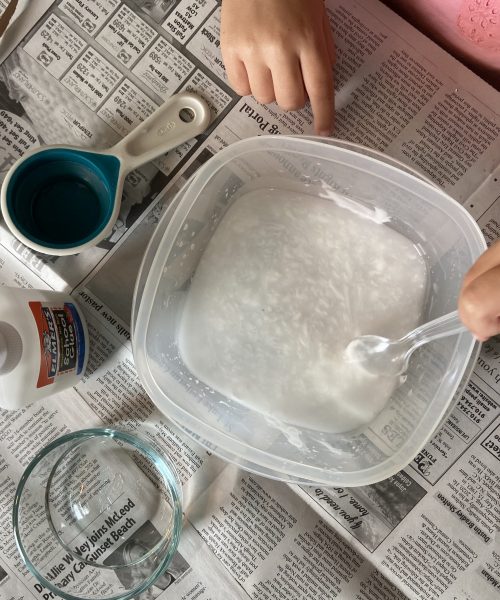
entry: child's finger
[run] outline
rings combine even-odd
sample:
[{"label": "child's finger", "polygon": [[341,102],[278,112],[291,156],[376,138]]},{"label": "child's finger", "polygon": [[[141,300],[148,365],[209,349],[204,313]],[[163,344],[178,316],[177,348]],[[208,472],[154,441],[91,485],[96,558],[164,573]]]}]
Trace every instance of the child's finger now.
[{"label": "child's finger", "polygon": [[299,60],[295,55],[290,56],[284,55],[272,65],[272,76],[276,101],[282,109],[288,111],[297,110],[303,107],[305,103],[305,94]]},{"label": "child's finger", "polygon": [[465,276],[463,285],[464,287],[483,273],[491,269],[500,264],[500,241],[497,241],[486,250],[479,258]]},{"label": "child's finger", "polygon": [[331,134],[333,126],[334,114],[334,92],[333,73],[325,42],[319,39],[317,47],[309,48],[301,55],[301,62],[302,72],[305,88],[309,98],[314,116],[314,123],[315,129],[318,134],[327,136]]},{"label": "child's finger", "polygon": [[239,58],[225,59],[225,68],[229,83],[236,93],[242,96],[249,95],[251,91],[250,85],[246,69],[244,64]]},{"label": "child's finger", "polygon": [[460,318],[469,330],[480,340],[485,340],[494,335],[500,334],[500,264],[484,272],[462,288],[459,299],[459,310]]},{"label": "child's finger", "polygon": [[261,63],[251,62],[247,62],[246,66],[251,92],[255,99],[262,104],[267,104],[273,102],[275,99],[275,94],[271,72],[267,65]]},{"label": "child's finger", "polygon": [[331,63],[333,68],[336,61],[336,53],[334,39],[332,30],[330,22],[327,14],[325,10],[323,22],[323,26],[324,34]]}]

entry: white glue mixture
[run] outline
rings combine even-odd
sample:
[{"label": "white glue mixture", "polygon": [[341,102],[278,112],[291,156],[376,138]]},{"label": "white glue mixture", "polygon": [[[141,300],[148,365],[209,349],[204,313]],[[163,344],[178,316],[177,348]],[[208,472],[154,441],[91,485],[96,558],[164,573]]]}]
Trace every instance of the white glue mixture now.
[{"label": "white glue mixture", "polygon": [[353,338],[362,334],[375,334],[397,339],[418,325],[425,291],[426,269],[424,261],[410,241],[387,226],[376,222],[359,211],[341,207],[328,200],[271,189],[247,194],[236,201],[225,215],[208,245],[194,276],[183,313],[179,334],[180,355],[194,375],[223,394],[268,415],[302,427],[334,432],[348,431],[371,421],[384,406],[397,383],[395,379],[375,376],[344,360],[344,349]]}]

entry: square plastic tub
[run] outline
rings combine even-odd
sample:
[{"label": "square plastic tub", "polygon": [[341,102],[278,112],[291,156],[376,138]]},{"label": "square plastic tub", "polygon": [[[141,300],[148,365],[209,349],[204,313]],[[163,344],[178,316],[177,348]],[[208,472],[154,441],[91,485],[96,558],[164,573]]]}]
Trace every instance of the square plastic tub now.
[{"label": "square plastic tub", "polygon": [[133,349],[138,373],[148,393],[157,407],[200,443],[222,457],[256,473],[286,481],[344,486],[366,485],[389,477],[408,464],[423,446],[451,408],[453,398],[477,358],[479,346],[468,332],[427,344],[415,352],[404,384],[395,391],[385,407],[372,422],[354,431],[338,434],[301,427],[265,415],[217,392],[190,372],[179,353],[177,335],[184,302],[194,273],[208,243],[229,206],[242,195],[251,191],[273,187],[328,198],[332,191],[365,206],[369,210],[383,211],[391,218],[386,224],[413,241],[427,261],[429,283],[423,315],[424,322],[455,310],[463,275],[485,248],[483,236],[474,220],[457,202],[406,167],[366,149],[345,143],[289,136],[262,136],[237,142],[211,158],[181,190],[160,223],[147,250],[137,284],[133,312]]}]

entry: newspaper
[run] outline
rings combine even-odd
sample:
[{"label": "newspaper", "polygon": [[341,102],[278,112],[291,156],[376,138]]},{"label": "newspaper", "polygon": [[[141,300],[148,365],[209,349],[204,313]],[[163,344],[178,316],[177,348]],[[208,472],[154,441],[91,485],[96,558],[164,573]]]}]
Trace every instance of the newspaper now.
[{"label": "newspaper", "polygon": [[[262,106],[251,97],[239,98],[227,84],[219,47],[220,5],[216,0],[56,0],[0,65],[0,170],[2,177],[14,160],[30,148],[57,142],[104,148],[119,140],[173,93],[187,88],[205,97],[214,118],[208,132],[127,176],[121,212],[111,235],[98,246],[74,257],[38,256],[18,242],[0,225],[0,282],[7,285],[70,291],[81,303],[88,320],[92,346],[87,375],[77,387],[16,412],[0,412],[0,599],[52,598],[24,567],[15,547],[10,519],[14,489],[31,457],[49,441],[75,429],[110,425],[143,435],[174,460],[183,484],[185,523],[178,552],[164,577],[145,596],[189,600],[210,598],[392,600],[412,599],[483,600],[497,598],[500,587],[500,346],[496,338],[484,344],[470,381],[449,416],[425,447],[403,471],[379,484],[352,489],[289,485],[260,477],[223,462],[191,439],[155,408],[138,381],[131,351],[130,328],[133,289],[143,252],[158,222],[187,178],[217,151],[239,139],[258,134],[310,134],[313,130],[311,109],[284,113],[274,105]],[[463,204],[478,222],[489,244],[500,236],[500,94],[376,0],[326,0],[337,45],[336,84],[337,136],[377,149],[412,166]],[[379,431],[381,439],[390,446],[393,431]],[[148,539],[156,533],[144,522],[141,536]],[[55,582],[68,575],[68,570],[54,573]]]}]

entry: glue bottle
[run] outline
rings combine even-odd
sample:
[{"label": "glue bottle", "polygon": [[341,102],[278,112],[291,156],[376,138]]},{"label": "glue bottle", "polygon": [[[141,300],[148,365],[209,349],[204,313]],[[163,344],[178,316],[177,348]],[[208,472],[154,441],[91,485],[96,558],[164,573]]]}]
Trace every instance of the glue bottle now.
[{"label": "glue bottle", "polygon": [[77,384],[84,374],[88,358],[88,332],[84,317],[76,302],[70,295],[59,292],[0,286],[0,408],[14,410]]}]

